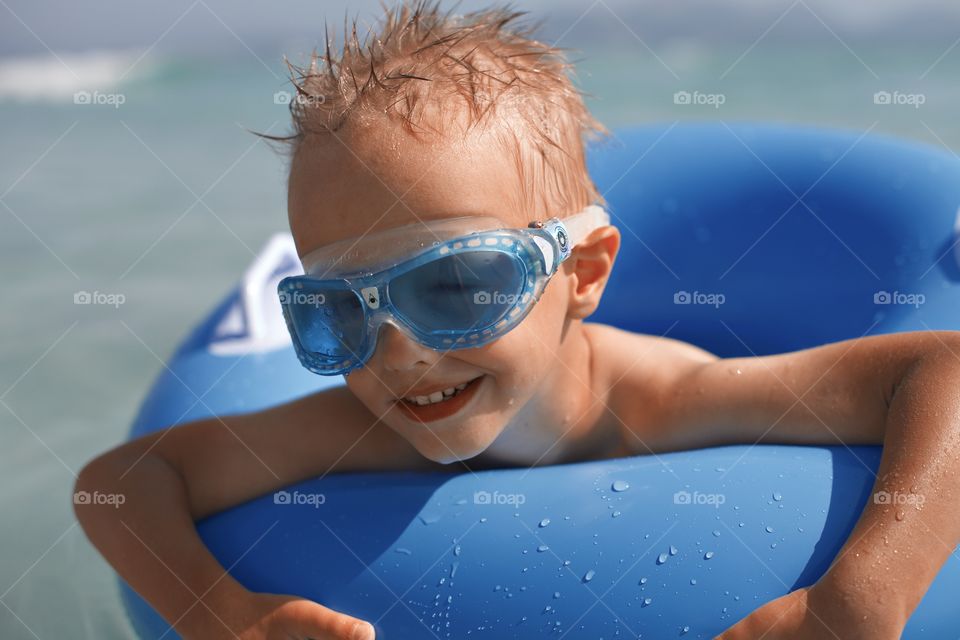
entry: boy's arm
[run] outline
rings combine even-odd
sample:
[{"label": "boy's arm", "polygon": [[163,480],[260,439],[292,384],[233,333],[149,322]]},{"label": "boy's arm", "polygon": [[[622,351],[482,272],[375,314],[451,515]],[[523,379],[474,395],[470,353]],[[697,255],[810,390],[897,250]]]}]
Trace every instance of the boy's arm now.
[{"label": "boy's arm", "polygon": [[[654,409],[638,425],[636,435],[654,449],[663,450],[741,442],[824,444],[884,444],[873,496],[886,492],[891,501],[871,499],[831,567],[816,585],[820,592],[809,594],[812,614],[830,627],[851,623],[850,613],[857,612],[856,636],[840,633],[841,637],[897,637],[942,565],[960,542],[960,518],[955,507],[960,499],[960,332],[928,332],[867,337],[792,353],[764,357],[724,359],[667,340],[652,347],[642,373],[627,376],[623,383],[643,392]],[[772,607],[788,621],[785,608]]]},{"label": "boy's arm", "polygon": [[303,479],[334,471],[424,467],[431,464],[394,432],[376,420],[345,388],[338,388],[253,414],[212,418],[150,434],[109,451],[90,462],[78,476],[75,491],[123,496],[107,504],[75,500],[75,512],[89,538],[119,574],[186,638],[261,638],[252,630],[274,611],[285,607],[289,630],[303,629],[303,638],[322,628],[334,631],[329,637],[349,637],[354,619],[319,607],[251,593],[231,577],[204,545],[193,524],[197,519]]}]

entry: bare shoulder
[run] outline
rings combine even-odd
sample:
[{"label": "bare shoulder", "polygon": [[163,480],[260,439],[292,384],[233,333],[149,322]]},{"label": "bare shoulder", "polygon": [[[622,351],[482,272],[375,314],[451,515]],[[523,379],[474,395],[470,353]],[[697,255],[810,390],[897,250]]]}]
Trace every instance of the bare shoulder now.
[{"label": "bare shoulder", "polygon": [[433,464],[419,453],[409,442],[380,420],[345,386],[339,386],[300,398],[261,415],[251,414],[260,422],[289,426],[289,446],[308,445],[315,451],[324,450],[325,458],[335,453],[337,457],[332,463],[329,471],[400,470],[427,468]]},{"label": "bare shoulder", "polygon": [[671,392],[676,381],[695,367],[717,359],[714,355],[692,344],[666,337],[635,333],[604,324],[586,323],[585,327],[591,340],[599,378],[609,391],[609,407],[622,429],[629,429],[633,434],[625,434],[629,443],[636,444],[636,437],[654,438],[657,425],[661,422],[671,401]]},{"label": "bare shoulder", "polygon": [[437,465],[419,454],[413,446],[370,412],[345,386],[325,390],[253,413],[212,417],[154,433],[124,446],[134,453],[160,455],[178,468],[190,489],[191,505],[195,515],[214,512],[290,484],[332,473],[385,470],[432,470]]}]

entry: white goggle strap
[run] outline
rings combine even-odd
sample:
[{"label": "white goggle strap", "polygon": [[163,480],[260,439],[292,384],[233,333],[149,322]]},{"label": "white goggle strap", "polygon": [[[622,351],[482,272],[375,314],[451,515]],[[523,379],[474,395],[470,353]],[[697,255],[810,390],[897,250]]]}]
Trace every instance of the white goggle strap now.
[{"label": "white goggle strap", "polygon": [[580,212],[562,220],[554,218],[544,223],[543,228],[553,239],[553,244],[539,234],[534,235],[534,240],[543,256],[546,273],[551,276],[558,268],[560,264],[570,255],[573,247],[582,242],[596,229],[608,225],[610,221],[609,214],[601,207],[594,205],[590,205]]},{"label": "white goggle strap", "polygon": [[562,220],[569,234],[570,246],[573,247],[582,242],[596,229],[610,224],[610,216],[602,207],[595,205],[590,205],[580,212]]}]

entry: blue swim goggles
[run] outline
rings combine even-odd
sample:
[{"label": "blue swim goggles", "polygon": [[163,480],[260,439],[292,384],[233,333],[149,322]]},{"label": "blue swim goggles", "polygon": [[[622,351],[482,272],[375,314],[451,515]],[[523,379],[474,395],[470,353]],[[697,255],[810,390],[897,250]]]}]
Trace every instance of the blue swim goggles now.
[{"label": "blue swim goggles", "polygon": [[322,247],[302,258],[306,275],[287,277],[277,287],[284,316],[297,355],[304,367],[320,375],[341,375],[364,365],[374,352],[381,323],[389,323],[424,346],[437,350],[451,350],[483,346],[504,335],[520,323],[540,297],[549,280],[574,247],[595,229],[609,224],[609,215],[596,205],[570,217],[531,223],[528,229],[504,228],[500,220],[475,216],[412,224]]}]

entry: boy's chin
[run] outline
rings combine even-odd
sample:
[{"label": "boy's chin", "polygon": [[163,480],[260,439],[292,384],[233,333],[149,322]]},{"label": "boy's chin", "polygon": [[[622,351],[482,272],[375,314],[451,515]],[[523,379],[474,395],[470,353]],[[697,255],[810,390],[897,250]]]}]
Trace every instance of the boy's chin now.
[{"label": "boy's chin", "polygon": [[496,438],[497,434],[493,434],[489,437],[464,439],[456,442],[442,441],[436,438],[430,438],[430,442],[414,443],[414,445],[421,454],[432,461],[441,464],[451,464],[456,462],[468,460],[477,456],[487,449]]}]

